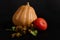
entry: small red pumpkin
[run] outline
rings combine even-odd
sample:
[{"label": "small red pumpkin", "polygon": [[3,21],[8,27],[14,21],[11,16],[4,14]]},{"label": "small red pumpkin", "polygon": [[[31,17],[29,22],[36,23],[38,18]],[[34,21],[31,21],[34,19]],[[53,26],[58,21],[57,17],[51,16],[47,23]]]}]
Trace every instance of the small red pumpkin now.
[{"label": "small red pumpkin", "polygon": [[41,18],[37,18],[33,23],[38,29],[42,30],[46,30],[47,28],[47,23],[45,19]]}]

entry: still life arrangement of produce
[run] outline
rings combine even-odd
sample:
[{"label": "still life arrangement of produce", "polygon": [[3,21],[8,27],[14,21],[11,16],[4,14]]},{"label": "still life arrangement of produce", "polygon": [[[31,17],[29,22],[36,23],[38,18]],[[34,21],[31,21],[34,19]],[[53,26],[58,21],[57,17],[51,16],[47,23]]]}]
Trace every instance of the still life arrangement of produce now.
[{"label": "still life arrangement of produce", "polygon": [[[16,37],[14,36],[18,37],[23,36],[21,35],[26,34],[27,31],[33,35],[34,36],[36,36],[38,32],[38,31],[39,30],[42,30],[45,31],[47,28],[47,23],[45,19],[40,17],[39,19],[38,16],[37,16],[35,11],[33,7],[31,6],[30,5],[28,1],[26,5],[24,5],[20,6],[14,14],[12,18],[12,22],[13,22],[15,26],[12,26],[12,31],[14,31],[16,32],[11,34],[12,38]],[[5,30],[9,30],[11,29],[7,29]],[[37,28],[37,30],[34,28]]]}]

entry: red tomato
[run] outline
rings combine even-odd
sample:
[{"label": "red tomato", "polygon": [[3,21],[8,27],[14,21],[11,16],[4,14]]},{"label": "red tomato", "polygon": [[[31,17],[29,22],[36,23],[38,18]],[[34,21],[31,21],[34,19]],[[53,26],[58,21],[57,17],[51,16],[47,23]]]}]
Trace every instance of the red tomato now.
[{"label": "red tomato", "polygon": [[47,28],[47,21],[46,23],[45,19],[41,18],[37,18],[33,23],[38,29],[42,30],[46,30]]}]

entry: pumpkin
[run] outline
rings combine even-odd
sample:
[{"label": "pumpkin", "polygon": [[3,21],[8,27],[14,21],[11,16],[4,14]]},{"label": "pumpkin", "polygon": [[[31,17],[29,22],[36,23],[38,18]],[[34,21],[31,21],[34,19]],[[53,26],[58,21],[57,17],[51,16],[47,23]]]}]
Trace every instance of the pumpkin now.
[{"label": "pumpkin", "polygon": [[27,5],[23,5],[17,9],[17,10],[13,16],[12,19],[13,23],[16,25],[28,26],[29,25],[36,19],[37,19],[37,16],[33,7],[29,5],[29,2],[27,2]]}]

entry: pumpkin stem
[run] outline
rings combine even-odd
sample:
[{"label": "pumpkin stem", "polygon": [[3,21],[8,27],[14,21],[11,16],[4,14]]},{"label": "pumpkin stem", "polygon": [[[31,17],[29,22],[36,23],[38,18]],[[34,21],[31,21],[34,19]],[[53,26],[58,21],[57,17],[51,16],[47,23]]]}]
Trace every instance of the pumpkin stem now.
[{"label": "pumpkin stem", "polygon": [[27,4],[29,6],[30,6],[28,1]]}]

